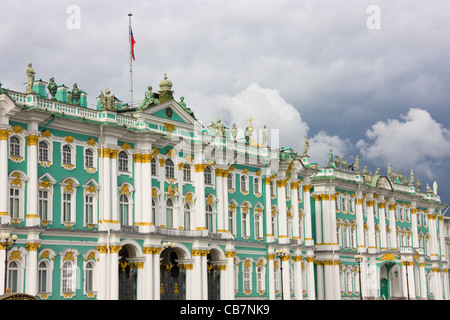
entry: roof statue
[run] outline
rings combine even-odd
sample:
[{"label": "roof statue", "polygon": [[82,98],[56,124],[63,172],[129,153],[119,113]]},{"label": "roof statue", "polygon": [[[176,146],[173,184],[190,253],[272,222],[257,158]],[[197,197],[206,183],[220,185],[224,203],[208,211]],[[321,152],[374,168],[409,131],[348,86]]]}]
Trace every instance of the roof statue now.
[{"label": "roof statue", "polygon": [[360,173],[359,168],[359,155],[357,155],[355,159],[355,163],[354,168],[355,166],[355,171],[356,173]]},{"label": "roof statue", "polygon": [[309,143],[308,136],[305,137],[304,148],[302,153],[302,157],[306,157],[309,155],[307,154],[309,147]]},{"label": "roof statue", "polygon": [[236,141],[238,129],[237,128],[236,123],[233,123],[231,130],[231,134],[232,134],[233,141]]},{"label": "roof statue", "polygon": [[410,174],[409,186],[414,186],[414,182],[415,176],[412,168]]},{"label": "roof statue", "polygon": [[50,80],[49,85],[48,83],[47,88],[51,95],[51,100],[56,100],[56,97],[55,97],[58,87],[58,86],[54,81],[54,77],[51,77]]},{"label": "roof statue", "polygon": [[265,147],[267,146],[268,138],[267,128],[265,124],[264,127],[262,131],[262,146]]},{"label": "roof statue", "polygon": [[73,86],[72,93],[71,91],[72,95],[73,104],[78,105],[79,105],[79,100],[81,95],[81,91],[78,87],[78,86],[76,82]]},{"label": "roof statue", "polygon": [[160,90],[158,91],[159,95],[159,101],[162,103],[167,101],[173,99],[173,95],[174,91],[170,88],[172,88],[172,82],[167,78],[167,74],[165,74],[164,79],[160,81],[159,86],[160,86]]},{"label": "roof statue", "polygon": [[29,63],[27,69],[26,68],[27,81],[27,85],[25,93],[32,93],[32,89],[35,76],[35,72],[33,68],[32,67],[32,63]]},{"label": "roof statue", "polygon": [[335,158],[334,163],[337,169],[339,169],[340,165],[341,165],[341,161],[338,155],[336,155]]},{"label": "roof statue", "polygon": [[101,93],[100,98],[100,102],[101,110],[109,110],[114,111],[116,110],[115,103],[115,97],[113,94],[111,97],[110,92],[110,91],[107,87],[105,90],[105,94],[104,95],[102,90]]},{"label": "roof statue", "polygon": [[161,102],[155,97],[155,95],[152,91],[152,86],[148,86],[144,98],[139,105],[136,110],[136,112],[141,112],[151,107],[152,106],[157,105]]},{"label": "roof statue", "polygon": [[341,164],[342,162],[343,171],[347,171],[347,167],[348,163],[345,157],[342,157]]},{"label": "roof statue", "polygon": [[422,184],[419,178],[418,180],[417,178],[416,183],[416,187],[415,191],[418,192],[420,192],[420,187],[421,189]]},{"label": "roof statue", "polygon": [[196,118],[193,111],[188,107],[187,106],[185,102],[184,101],[184,97],[182,96],[181,95],[180,100],[178,103],[185,111],[195,119],[196,119]]},{"label": "roof statue", "polygon": [[332,168],[333,166],[333,156],[332,149],[330,149],[328,157],[328,168]]},{"label": "roof statue", "polygon": [[221,120],[222,119],[218,118],[216,119],[216,123],[212,122],[212,124],[207,128],[211,128],[213,130],[213,134],[216,136],[224,136],[225,132],[224,130],[224,126],[221,122]]},{"label": "roof statue", "polygon": [[388,180],[390,180],[391,182],[392,169],[390,164],[388,164],[387,172],[387,176]]}]

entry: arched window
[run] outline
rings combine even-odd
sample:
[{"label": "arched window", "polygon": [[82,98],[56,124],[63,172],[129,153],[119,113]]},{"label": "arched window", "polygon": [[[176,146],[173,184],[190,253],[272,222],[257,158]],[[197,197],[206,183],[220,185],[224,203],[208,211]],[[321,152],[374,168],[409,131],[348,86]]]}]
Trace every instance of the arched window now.
[{"label": "arched window", "polygon": [[228,173],[227,178],[227,185],[228,189],[234,190],[234,186],[233,175],[232,173]]},{"label": "arched window", "polygon": [[257,194],[261,194],[261,190],[260,188],[261,184],[260,183],[260,179],[258,178],[254,178],[254,193]]},{"label": "arched window", "polygon": [[276,196],[275,183],[273,180],[271,181],[270,182],[270,193],[272,197]]},{"label": "arched window", "polygon": [[19,157],[21,156],[21,147],[20,143],[21,141],[19,137],[15,136],[11,136],[9,141],[10,143],[10,156],[14,156]]},{"label": "arched window", "polygon": [[243,272],[243,287],[244,293],[249,294],[251,291],[251,267],[245,266]]},{"label": "arched window", "polygon": [[85,166],[89,168],[93,168],[94,166],[94,153],[92,149],[86,149],[85,152]]},{"label": "arched window", "polygon": [[123,172],[127,172],[129,171],[128,160],[128,154],[124,151],[120,151],[118,155],[118,170]]},{"label": "arched window", "polygon": [[204,181],[205,185],[212,185],[212,175],[211,168],[208,166],[207,166],[204,172]]},{"label": "arched window", "polygon": [[174,177],[174,164],[173,162],[170,158],[166,160],[165,165],[165,174],[166,178],[173,179]]},{"label": "arched window", "polygon": [[39,161],[48,161],[49,159],[49,146],[47,142],[45,141],[40,141],[38,147],[39,145],[38,156]]},{"label": "arched window", "polygon": [[262,238],[262,223],[263,219],[262,218],[262,214],[260,213],[255,213],[255,237],[258,239]]},{"label": "arched window", "polygon": [[241,193],[242,192],[247,192],[248,190],[248,177],[245,175],[241,175],[240,180]]},{"label": "arched window", "polygon": [[62,275],[61,279],[62,283],[62,292],[65,293],[74,293],[75,291],[76,277],[76,269],[73,262],[69,260],[66,260],[63,264],[62,271]]},{"label": "arched window", "polygon": [[39,263],[38,268],[38,292],[41,293],[45,293],[50,291],[50,287],[48,286],[49,282],[48,283],[50,276],[50,270],[48,261],[43,260]]},{"label": "arched window", "polygon": [[63,148],[63,164],[72,164],[72,148],[68,145],[64,145]]},{"label": "arched window", "polygon": [[94,204],[95,198],[93,194],[85,194],[85,223],[88,224],[93,224],[94,222]]},{"label": "arched window", "polygon": [[90,292],[94,291],[94,263],[93,261],[89,261],[86,263],[85,270],[85,292]]},{"label": "arched window", "polygon": [[172,228],[173,226],[173,203],[171,199],[168,199],[166,203],[166,227],[168,228]]},{"label": "arched window", "polygon": [[207,204],[206,209],[206,226],[209,232],[214,232],[214,228],[213,213],[213,207],[211,204]]},{"label": "arched window", "polygon": [[125,226],[129,225],[129,209],[130,205],[129,203],[129,199],[128,195],[124,194],[122,194],[119,199],[119,213],[120,221],[121,225],[125,225]]},{"label": "arched window", "polygon": [[10,203],[9,212],[12,218],[20,219],[21,207],[21,200],[20,193],[21,189],[17,187],[11,187],[10,190]]},{"label": "arched window", "polygon": [[19,288],[19,266],[17,262],[12,260],[9,264],[8,269],[8,287],[11,291],[11,293],[17,293]]},{"label": "arched window", "polygon": [[245,237],[249,237],[250,235],[250,218],[249,209],[245,207],[243,208],[242,209],[241,215],[242,217],[242,236]]},{"label": "arched window", "polygon": [[189,203],[185,203],[184,208],[184,229],[186,230],[190,230],[190,226],[191,212],[191,207]]}]

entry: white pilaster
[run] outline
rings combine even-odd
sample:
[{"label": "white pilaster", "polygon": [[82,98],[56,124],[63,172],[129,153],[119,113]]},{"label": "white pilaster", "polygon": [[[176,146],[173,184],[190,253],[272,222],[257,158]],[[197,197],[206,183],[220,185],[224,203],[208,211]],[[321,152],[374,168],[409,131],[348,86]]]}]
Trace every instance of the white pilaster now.
[{"label": "white pilaster", "polygon": [[[10,224],[11,218],[8,212],[8,199],[9,195],[8,180],[8,137],[12,132],[8,129],[1,129],[0,132],[0,220],[0,224]],[[3,290],[3,285],[0,289]],[[0,280],[1,281],[5,280]]]},{"label": "white pilaster", "polygon": [[279,243],[288,243],[289,241],[287,229],[287,217],[286,194],[286,180],[277,180],[277,189],[278,211],[279,209],[278,216],[278,232],[279,230],[278,238]]},{"label": "white pilaster", "polygon": [[[32,226],[39,226],[40,220],[38,213],[38,170],[37,165],[38,167],[37,143],[40,137],[36,134],[32,134],[27,137],[27,173],[29,179],[27,183],[27,201],[26,224],[27,227]],[[31,122],[29,125],[32,126]]]}]

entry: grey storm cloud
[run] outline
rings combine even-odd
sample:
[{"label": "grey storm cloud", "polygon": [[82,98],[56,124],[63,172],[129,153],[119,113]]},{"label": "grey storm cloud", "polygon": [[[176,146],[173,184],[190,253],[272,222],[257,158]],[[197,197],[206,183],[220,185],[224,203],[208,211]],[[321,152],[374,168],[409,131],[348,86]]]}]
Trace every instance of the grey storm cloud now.
[{"label": "grey storm cloud", "polygon": [[[132,25],[136,41],[133,74],[135,102],[141,99],[148,85],[156,89],[166,73],[173,84],[176,99],[183,95],[187,104],[206,125],[220,116],[228,126],[235,122],[244,128],[252,115],[255,128],[260,129],[266,124],[270,130],[279,130],[279,145],[290,146],[301,152],[305,135],[311,138],[311,150],[319,163],[325,162],[329,149],[352,160],[359,153],[363,163],[374,169],[395,161],[406,172],[414,167],[424,179],[437,180],[446,197],[450,199],[450,184],[437,178],[450,169],[448,152],[436,151],[437,146],[448,145],[450,85],[450,69],[448,31],[450,8],[446,0],[417,1],[383,0],[316,0],[312,1],[290,0],[260,1],[253,0],[227,1],[204,0],[108,1],[61,1],[37,0],[33,1],[2,1],[2,49],[0,53],[0,79],[6,89],[24,90],[26,64],[32,61],[37,77],[46,81],[53,76],[57,83],[71,87],[75,83],[88,93],[88,103],[93,106],[100,91],[109,88],[116,96],[127,103],[129,71],[128,13],[133,12]],[[424,130],[420,136],[407,134],[405,128],[413,125]],[[399,153],[402,147],[408,155],[408,162]],[[388,130],[398,139],[390,139],[385,136]],[[377,8],[379,16],[375,16],[370,7]],[[369,28],[373,22],[379,23],[378,28]]]}]

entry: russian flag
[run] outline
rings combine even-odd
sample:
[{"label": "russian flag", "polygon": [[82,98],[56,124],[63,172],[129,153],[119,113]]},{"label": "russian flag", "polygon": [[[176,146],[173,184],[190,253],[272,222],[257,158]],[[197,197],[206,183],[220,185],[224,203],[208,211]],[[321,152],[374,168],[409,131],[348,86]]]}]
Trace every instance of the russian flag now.
[{"label": "russian flag", "polygon": [[134,38],[131,26],[129,28],[129,40],[131,43],[132,56],[133,60],[135,60],[134,51],[134,44],[136,43]]}]

